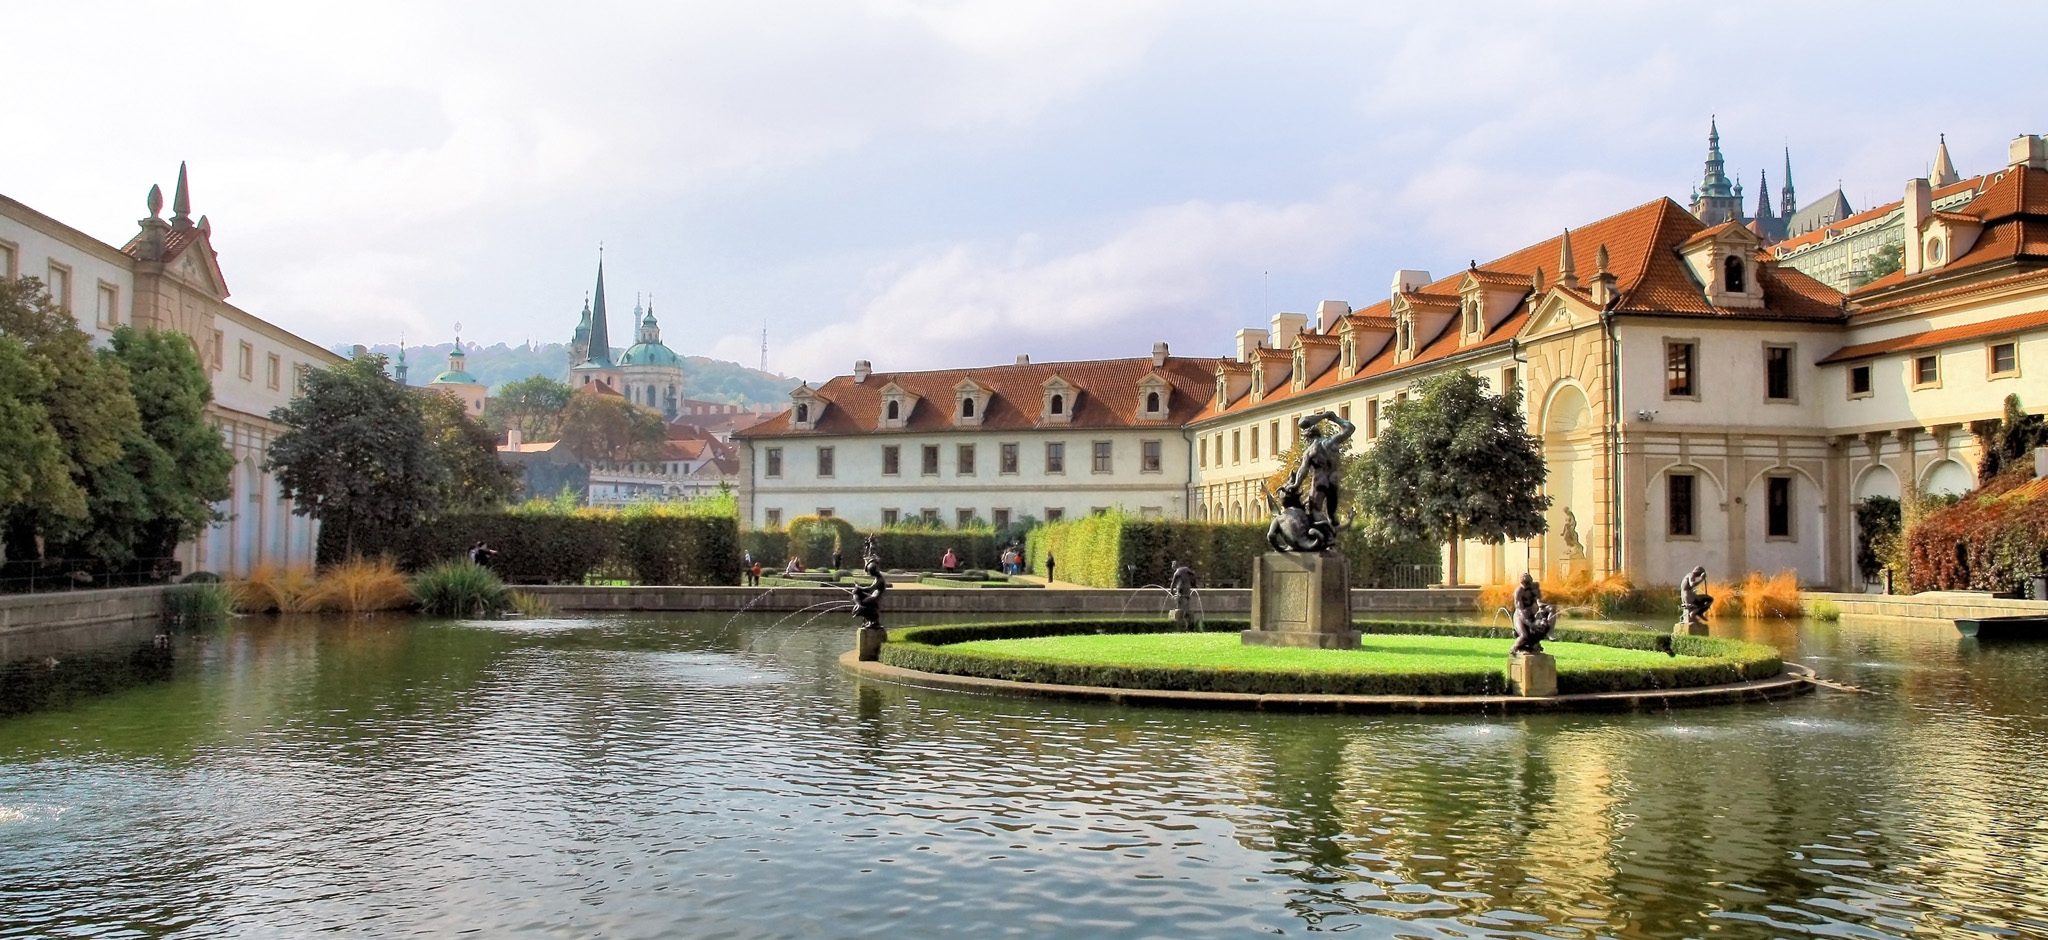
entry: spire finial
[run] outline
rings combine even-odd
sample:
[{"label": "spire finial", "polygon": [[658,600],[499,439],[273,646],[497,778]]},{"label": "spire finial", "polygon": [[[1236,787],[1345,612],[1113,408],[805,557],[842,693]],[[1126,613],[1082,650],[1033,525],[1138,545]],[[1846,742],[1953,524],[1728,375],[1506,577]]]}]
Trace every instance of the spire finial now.
[{"label": "spire finial", "polygon": [[1596,252],[1596,265],[1597,273],[1604,275],[1609,274],[1610,255],[1606,244],[1601,242]]},{"label": "spire finial", "polygon": [[174,225],[184,226],[189,224],[190,201],[187,168],[185,163],[181,161],[179,173],[172,204],[173,213],[171,220]]},{"label": "spire finial", "polygon": [[1566,287],[1576,287],[1575,262],[1570,237],[1570,230],[1565,229],[1561,238],[1560,257],[1559,284]]},{"label": "spire finial", "polygon": [[163,198],[160,186],[153,184],[148,194],[146,202],[152,219],[159,218],[163,204]]}]

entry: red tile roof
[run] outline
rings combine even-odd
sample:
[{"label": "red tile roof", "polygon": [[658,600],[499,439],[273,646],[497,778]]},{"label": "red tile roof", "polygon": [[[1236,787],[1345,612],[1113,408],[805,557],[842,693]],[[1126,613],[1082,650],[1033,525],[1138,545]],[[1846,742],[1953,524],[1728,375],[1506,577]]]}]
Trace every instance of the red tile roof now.
[{"label": "red tile roof", "polygon": [[[1838,231],[1875,220],[1900,209],[1903,204],[1901,200],[1881,205],[1826,224],[1809,232],[1773,244],[1769,249],[1780,254],[1823,241],[1830,231]],[[1991,177],[1980,175],[1948,186],[1936,188],[1932,194],[1932,199],[1939,200],[1963,191],[1981,186]]]},{"label": "red tile roof", "polygon": [[[857,384],[851,375],[834,377],[816,390],[825,403],[813,431],[792,431],[787,411],[734,434],[740,438],[759,438],[877,433],[882,412],[881,389],[893,382],[921,399],[909,414],[904,432],[968,430],[1003,431],[1045,427],[1108,428],[1155,426],[1176,427],[1193,419],[1214,395],[1216,358],[1168,357],[1164,368],[1155,368],[1150,356],[1143,358],[1006,365],[980,368],[894,373],[876,372]],[[1056,374],[1078,388],[1069,422],[1040,424],[1043,383]],[[991,391],[979,426],[956,427],[953,422],[954,387],[969,378]],[[1164,421],[1138,421],[1143,402],[1138,382],[1148,375],[1157,374],[1171,386]]]},{"label": "red tile roof", "polygon": [[1832,364],[1887,354],[1917,351],[1972,340],[1980,340],[2048,326],[2048,309],[1986,321],[1932,330],[1845,347],[1820,360],[1817,364]]},{"label": "red tile roof", "polygon": [[[1944,264],[1910,275],[1898,270],[1849,292],[1856,313],[1889,309],[1953,294],[1955,288],[1945,288],[1936,293],[1898,296],[1898,289],[1939,276],[1942,282],[1977,267],[2023,259],[2048,263],[2048,171],[2022,166],[1995,175],[1977,198],[1957,213],[1937,213],[1983,224],[1984,229],[1968,250]],[[1854,303],[1858,298],[1870,298],[1868,303]]]}]

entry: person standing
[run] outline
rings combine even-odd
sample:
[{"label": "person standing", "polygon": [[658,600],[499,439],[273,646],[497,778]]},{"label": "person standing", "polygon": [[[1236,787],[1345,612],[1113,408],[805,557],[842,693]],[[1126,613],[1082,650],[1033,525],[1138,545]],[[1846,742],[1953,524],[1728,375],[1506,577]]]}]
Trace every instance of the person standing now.
[{"label": "person standing", "polygon": [[1047,583],[1050,584],[1056,579],[1055,570],[1056,562],[1053,551],[1048,549],[1045,560],[1047,572]]},{"label": "person standing", "polygon": [[956,571],[958,564],[958,558],[953,548],[949,547],[945,552],[941,560],[943,571],[950,573]]}]

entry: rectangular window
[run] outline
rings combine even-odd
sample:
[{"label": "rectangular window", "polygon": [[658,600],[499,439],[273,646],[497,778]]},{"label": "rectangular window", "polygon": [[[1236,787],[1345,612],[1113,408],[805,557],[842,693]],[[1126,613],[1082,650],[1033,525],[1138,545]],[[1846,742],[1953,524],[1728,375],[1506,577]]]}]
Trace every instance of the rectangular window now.
[{"label": "rectangular window", "polygon": [[1141,506],[1139,512],[1140,518],[1147,520],[1158,520],[1163,518],[1163,508],[1155,506]]},{"label": "rectangular window", "polygon": [[281,358],[275,354],[268,354],[266,358],[266,383],[269,388],[275,389],[280,387],[282,368]]},{"label": "rectangular window", "polygon": [[1092,445],[1092,472],[1100,474],[1112,472],[1112,441],[1094,441]]},{"label": "rectangular window", "polygon": [[900,474],[900,445],[884,445],[882,449],[882,474],[892,476]]},{"label": "rectangular window", "polygon": [[1690,537],[1695,535],[1694,514],[1694,497],[1696,489],[1696,477],[1691,474],[1672,473],[1668,477],[1668,519],[1667,534],[1674,537]]},{"label": "rectangular window", "polygon": [[[1276,454],[1280,451],[1279,439],[1280,435],[1280,422],[1276,420],[1269,424],[1269,437],[1270,451]],[[1298,445],[1300,436],[1299,421],[1300,415],[1293,415],[1289,423],[1292,429],[1292,444]]]},{"label": "rectangular window", "polygon": [[1517,387],[1519,382],[1518,367],[1509,365],[1502,370],[1501,383],[1501,391],[1505,393]]},{"label": "rectangular window", "polygon": [[999,456],[1000,461],[999,472],[1003,474],[1015,474],[1019,472],[1019,454],[1020,446],[1016,443],[1001,443],[1000,447]]},{"label": "rectangular window", "polygon": [[1090,514],[1096,516],[1106,515],[1108,511],[1108,507],[1100,506],[1091,507]]},{"label": "rectangular window", "polygon": [[11,278],[17,277],[17,264],[18,252],[16,246],[10,242],[0,242],[0,277]]},{"label": "rectangular window", "polygon": [[971,528],[976,516],[974,509],[956,509],[956,528],[961,529]]},{"label": "rectangular window", "polygon": [[71,283],[71,272],[69,268],[53,261],[48,266],[47,290],[53,302],[59,307],[67,311],[72,310]]},{"label": "rectangular window", "polygon": [[1786,476],[1767,477],[1767,537],[1788,539],[1793,537],[1791,496],[1793,479]]},{"label": "rectangular window", "polygon": [[897,525],[900,520],[900,510],[895,508],[885,508],[881,510],[881,523],[883,527],[891,527]]},{"label": "rectangular window", "polygon": [[920,510],[920,520],[927,525],[937,525],[939,522],[939,510],[936,508],[924,508]]},{"label": "rectangular window", "polygon": [[220,330],[213,330],[210,337],[210,368],[215,371],[224,368],[223,335]]},{"label": "rectangular window", "polygon": [[1765,346],[1766,396],[1769,401],[1790,401],[1793,397],[1793,381],[1792,368],[1793,346]]},{"label": "rectangular window", "polygon": [[1162,456],[1162,442],[1158,440],[1147,440],[1141,442],[1141,472],[1152,473],[1161,472]]},{"label": "rectangular window", "polygon": [[782,524],[782,514],[780,508],[769,508],[764,510],[764,522],[766,528],[773,529],[779,529]]},{"label": "rectangular window", "polygon": [[109,328],[117,327],[120,321],[118,289],[113,285],[102,282],[98,285],[96,299],[96,320],[99,325]]},{"label": "rectangular window", "polygon": [[923,445],[921,451],[921,474],[928,476],[936,476],[939,472],[939,445]]},{"label": "rectangular window", "polygon": [[1205,436],[1198,440],[1198,468],[1205,468],[1208,466],[1209,444],[1209,439]]},{"label": "rectangular window", "polygon": [[999,530],[1008,527],[1010,523],[1010,511],[1006,508],[996,508],[991,510],[990,522],[992,527]]},{"label": "rectangular window", "polygon": [[[296,397],[305,395],[309,375],[312,369],[311,365],[307,363],[295,363],[292,367],[294,379],[292,394]],[[477,406],[481,409],[481,401]]]},{"label": "rectangular window", "polygon": [[245,380],[253,380],[254,358],[254,349],[251,343],[241,342],[238,347],[238,376]]},{"label": "rectangular window", "polygon": [[779,447],[767,447],[765,453],[765,476],[771,478],[778,478],[782,476],[782,468],[783,450]]},{"label": "rectangular window", "polygon": [[1064,442],[1047,442],[1046,447],[1045,460],[1046,464],[1045,473],[1050,474],[1064,474],[1065,452]]},{"label": "rectangular window", "polygon": [[975,475],[976,471],[975,465],[976,449],[974,444],[969,443],[956,445],[956,475],[965,476]]},{"label": "rectangular window", "polygon": [[1933,355],[1917,357],[1913,362],[1914,374],[1914,382],[1916,387],[1924,387],[1938,385],[1939,377],[1938,357]]},{"label": "rectangular window", "polygon": [[1379,433],[1380,415],[1380,404],[1378,399],[1371,399],[1366,402],[1366,432],[1368,440],[1376,439]]},{"label": "rectangular window", "polygon": [[835,513],[835,509],[830,507],[821,507],[816,510],[816,514],[820,519],[832,518]]},{"label": "rectangular window", "polygon": [[1231,433],[1231,456],[1233,465],[1241,462],[1241,431],[1233,430]]},{"label": "rectangular window", "polygon": [[1352,409],[1350,403],[1344,403],[1339,406],[1338,411],[1339,417],[1346,421],[1350,421]]},{"label": "rectangular window", "polygon": [[1260,435],[1258,427],[1254,425],[1251,430],[1249,444],[1249,459],[1254,462],[1258,461],[1260,457]]},{"label": "rectangular window", "polygon": [[1697,387],[1694,374],[1696,345],[1691,342],[1666,342],[1667,373],[1667,397],[1688,398],[1698,397]]},{"label": "rectangular window", "polygon": [[834,448],[830,446],[819,446],[817,450],[817,476],[822,477],[833,477],[835,469]]},{"label": "rectangular window", "polygon": [[1989,372],[1992,377],[2004,377],[2018,374],[2017,351],[2016,343],[2008,342],[1991,345],[1989,352],[1990,361]]},{"label": "rectangular window", "polygon": [[1045,522],[1052,523],[1062,521],[1064,517],[1064,509],[1057,507],[1047,507],[1045,510]]},{"label": "rectangular window", "polygon": [[1853,398],[1866,396],[1872,394],[1872,366],[1868,364],[1851,366],[1849,373],[1849,396]]}]

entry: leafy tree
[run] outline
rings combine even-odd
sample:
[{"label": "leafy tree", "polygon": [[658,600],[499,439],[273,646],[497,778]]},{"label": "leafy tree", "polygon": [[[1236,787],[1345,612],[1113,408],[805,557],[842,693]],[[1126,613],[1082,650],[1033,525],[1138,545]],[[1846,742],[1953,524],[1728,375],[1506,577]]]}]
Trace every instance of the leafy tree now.
[{"label": "leafy tree", "polygon": [[482,510],[499,506],[512,497],[518,488],[518,471],[502,463],[498,456],[495,434],[484,423],[469,416],[461,402],[451,395],[428,392],[420,397],[424,431],[439,469],[437,475],[441,489],[437,501],[442,511]]},{"label": "leafy tree", "polygon": [[1860,287],[1900,270],[1903,266],[1903,244],[1895,243],[1882,246],[1874,251],[1868,256],[1863,272],[1855,278],[1854,287]]},{"label": "leafy tree", "polygon": [[1540,493],[1546,471],[1534,437],[1526,431],[1519,387],[1501,395],[1488,394],[1486,380],[1462,370],[1427,378],[1412,387],[1411,397],[1389,408],[1389,424],[1376,443],[1355,462],[1348,481],[1368,535],[1380,543],[1419,538],[1453,546],[1446,569],[1446,584],[1458,584],[1458,542],[1472,538],[1488,544],[1536,536],[1546,530],[1544,514],[1551,501]]},{"label": "leafy tree", "polygon": [[[18,342],[45,381],[39,401],[61,446],[69,485],[42,486],[31,492],[31,498],[0,510],[7,554],[16,559],[40,557],[36,539],[61,544],[92,534],[92,515],[125,511],[124,502],[136,498],[132,492],[122,492],[120,461],[140,429],[140,421],[125,369],[114,357],[97,355],[69,312],[55,303],[35,278],[0,279],[0,332]],[[112,551],[110,560],[122,560],[126,547]],[[96,494],[89,489],[96,481],[108,489]],[[94,541],[101,548],[110,543]]]},{"label": "leafy tree", "polygon": [[70,479],[62,443],[50,422],[44,401],[49,392],[49,383],[38,364],[19,340],[0,334],[0,506],[33,505],[58,508],[65,513],[83,515],[83,494]]},{"label": "leafy tree", "polygon": [[1979,483],[1988,482],[2003,470],[2015,466],[2031,466],[2033,448],[2048,444],[2048,420],[2026,412],[2018,395],[2010,393],[2004,401],[2004,414],[1996,429],[1985,440],[1979,467]]},{"label": "leafy tree", "polygon": [[585,391],[573,395],[564,411],[560,442],[576,458],[587,463],[605,460],[653,459],[666,437],[666,422],[659,413],[632,404],[621,397]]},{"label": "leafy tree", "polygon": [[1858,570],[1865,581],[1875,581],[1898,553],[1903,525],[1902,504],[1900,500],[1882,496],[1870,496],[1853,505],[1853,511],[1857,524],[1856,559]]},{"label": "leafy tree", "polygon": [[140,417],[142,438],[131,442],[125,462],[131,467],[147,505],[133,548],[142,557],[163,557],[174,553],[176,546],[220,518],[212,505],[231,496],[234,459],[205,413],[212,398],[211,382],[189,338],[167,331],[139,331],[123,326],[111,338],[112,353],[125,365]]},{"label": "leafy tree", "polygon": [[295,501],[294,511],[341,529],[344,556],[353,555],[356,535],[371,527],[399,527],[414,524],[437,510],[443,489],[440,467],[426,433],[419,396],[386,378],[384,356],[371,354],[307,374],[304,394],[271,412],[271,419],[287,428],[271,444],[265,468],[275,472],[286,494]]},{"label": "leafy tree", "polygon": [[486,404],[486,418],[492,428],[500,432],[517,429],[528,440],[543,441],[556,439],[560,432],[564,412],[570,401],[572,390],[567,384],[542,375],[535,375],[506,383]]}]

